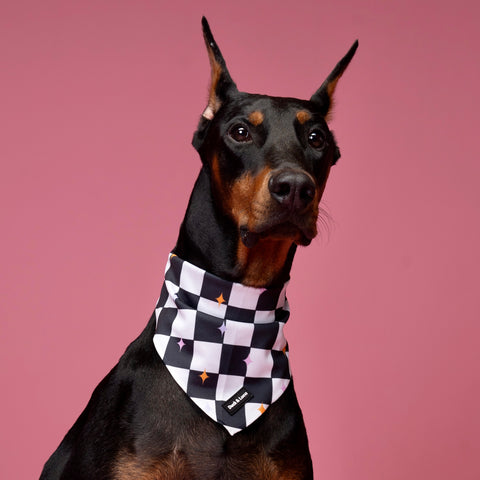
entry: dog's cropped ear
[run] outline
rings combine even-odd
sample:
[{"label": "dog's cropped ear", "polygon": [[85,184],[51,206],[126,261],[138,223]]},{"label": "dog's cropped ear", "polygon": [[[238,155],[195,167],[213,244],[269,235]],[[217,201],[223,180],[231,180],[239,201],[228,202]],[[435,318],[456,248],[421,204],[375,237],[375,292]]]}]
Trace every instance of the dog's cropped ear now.
[{"label": "dog's cropped ear", "polygon": [[206,18],[202,17],[203,34],[209,58],[211,69],[211,80],[210,84],[208,104],[202,115],[206,120],[212,120],[215,115],[230,93],[237,92],[237,88],[234,82],[233,82],[227,69],[225,61],[217,44],[215,41]]},{"label": "dog's cropped ear", "polygon": [[311,97],[310,101],[314,103],[324,117],[327,117],[333,104],[333,95],[338,81],[346,69],[354,55],[358,47],[358,40],[356,40],[345,56],[341,59],[316,92]]}]

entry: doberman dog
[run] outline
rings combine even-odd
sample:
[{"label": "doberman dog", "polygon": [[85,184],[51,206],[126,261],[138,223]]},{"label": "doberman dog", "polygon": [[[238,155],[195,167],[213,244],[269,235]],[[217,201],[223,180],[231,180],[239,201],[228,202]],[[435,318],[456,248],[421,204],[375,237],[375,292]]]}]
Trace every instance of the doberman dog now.
[{"label": "doberman dog", "polygon": [[[191,195],[173,254],[193,267],[238,288],[239,284],[255,293],[283,288],[287,281],[297,246],[308,246],[316,235],[320,201],[331,168],[341,156],[333,135],[326,124],[337,82],[350,62],[358,46],[357,40],[309,100],[244,93],[237,90],[205,18],[202,18],[203,32],[211,67],[211,79],[208,104],[202,115],[192,143],[201,156],[202,166]],[[40,480],[79,480],[254,479],[313,479],[312,465],[303,418],[291,380],[280,396],[266,410],[262,402],[260,417],[234,434],[201,410],[181,389],[155,348],[153,340],[160,330],[158,315],[153,314],[145,329],[128,348],[117,364],[96,388],[87,406],[44,467]],[[188,351],[189,339],[175,338],[180,350]],[[201,375],[201,385],[214,374],[205,369]],[[243,403],[245,392],[229,404]],[[229,303],[220,295],[218,306]],[[242,360],[248,366],[249,356]]]}]

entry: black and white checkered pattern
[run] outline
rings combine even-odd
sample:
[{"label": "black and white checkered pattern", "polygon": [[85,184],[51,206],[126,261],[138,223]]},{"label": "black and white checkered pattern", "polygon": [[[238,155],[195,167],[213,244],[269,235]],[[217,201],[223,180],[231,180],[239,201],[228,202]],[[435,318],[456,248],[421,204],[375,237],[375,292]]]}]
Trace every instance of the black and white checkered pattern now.
[{"label": "black and white checkered pattern", "polygon": [[[226,281],[182,260],[178,256],[170,255],[166,267],[164,284],[155,310],[157,322],[154,343],[157,351],[175,380],[190,398],[211,418],[225,427],[231,436],[246,427],[262,415],[267,408],[280,397],[290,382],[290,371],[288,359],[288,346],[283,333],[283,328],[289,316],[288,303],[285,296],[286,285],[280,289],[267,289],[248,287],[241,284]],[[243,387],[250,395],[248,401],[232,414],[225,407],[225,402],[241,392]]]}]

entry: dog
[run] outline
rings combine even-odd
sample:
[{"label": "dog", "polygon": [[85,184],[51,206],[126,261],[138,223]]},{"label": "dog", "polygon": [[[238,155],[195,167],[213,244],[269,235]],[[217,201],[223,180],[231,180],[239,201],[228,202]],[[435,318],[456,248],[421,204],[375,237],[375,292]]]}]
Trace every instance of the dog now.
[{"label": "dog", "polygon": [[168,256],[165,281],[155,310],[142,334],[130,344],[118,363],[95,389],[86,408],[45,465],[40,480],[106,480],[313,479],[313,472],[305,426],[290,376],[287,344],[282,330],[290,312],[284,293],[296,248],[309,245],[317,233],[319,205],[330,170],[341,155],[327,121],[337,83],[356,52],[357,40],[309,100],[244,93],[236,88],[206,20],[202,18],[203,32],[211,68],[209,99],[192,140],[203,165],[194,186],[174,251]]}]

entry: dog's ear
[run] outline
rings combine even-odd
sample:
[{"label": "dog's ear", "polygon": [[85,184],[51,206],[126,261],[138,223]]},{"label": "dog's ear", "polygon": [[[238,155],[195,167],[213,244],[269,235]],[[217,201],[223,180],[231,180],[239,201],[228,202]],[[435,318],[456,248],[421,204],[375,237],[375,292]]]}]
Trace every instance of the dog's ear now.
[{"label": "dog's ear", "polygon": [[206,119],[211,121],[215,115],[230,93],[237,92],[237,88],[234,82],[233,82],[227,69],[225,61],[217,44],[215,41],[206,18],[202,17],[203,34],[209,58],[211,69],[211,80],[210,84],[208,104],[202,115]]},{"label": "dog's ear", "polygon": [[311,97],[310,101],[314,103],[324,117],[327,117],[333,105],[333,95],[338,81],[346,69],[354,55],[358,47],[358,40],[356,40],[345,56],[341,59],[316,92]]}]

